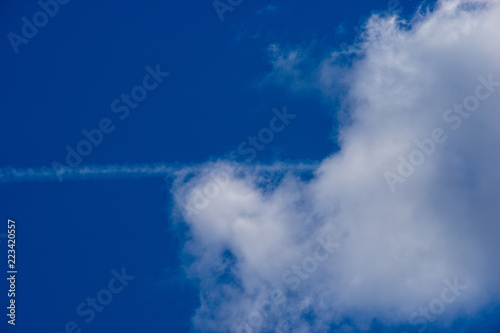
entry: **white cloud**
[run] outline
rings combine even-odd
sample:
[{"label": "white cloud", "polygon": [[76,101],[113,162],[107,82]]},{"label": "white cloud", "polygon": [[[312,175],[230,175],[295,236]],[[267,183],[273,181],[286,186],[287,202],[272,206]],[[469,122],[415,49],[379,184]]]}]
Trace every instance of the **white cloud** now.
[{"label": "white cloud", "polygon": [[[338,91],[339,81],[347,92],[341,99],[351,122],[340,134],[341,152],[325,158],[308,182],[283,168],[280,177],[264,177],[263,172],[242,166],[234,173],[234,163],[220,161],[206,166],[206,172],[197,177],[177,180],[172,192],[181,211],[194,193],[210,181],[209,172],[226,169],[232,179],[201,213],[186,218],[192,237],[186,248],[196,259],[188,272],[200,283],[202,304],[193,319],[198,331],[236,331],[244,321],[252,325],[250,316],[258,301],[269,298],[275,288],[285,292],[287,301],[264,313],[266,317],[262,325],[253,321],[253,331],[270,330],[277,332],[324,332],[329,325],[350,317],[357,332],[366,330],[374,317],[388,325],[407,324],[411,314],[440,296],[444,279],[467,281],[469,287],[437,320],[435,325],[446,325],[462,315],[472,316],[488,304],[499,302],[500,264],[496,257],[499,252],[500,210],[497,201],[500,196],[499,155],[496,150],[500,137],[500,86],[455,132],[443,118],[445,111],[474,93],[480,76],[500,82],[500,31],[498,27],[500,8],[498,1],[479,2],[444,1],[432,12],[421,11],[412,22],[402,22],[395,18],[372,17],[367,23],[363,42],[359,46],[360,57],[347,67],[341,67],[338,52],[318,64],[310,77],[327,95]],[[389,189],[383,173],[398,168],[398,156],[407,154],[415,149],[414,140],[427,138],[435,127],[443,128],[450,137],[393,194]],[[293,293],[282,279],[283,272],[312,254],[317,247],[317,239],[327,235],[341,245],[334,257],[324,262]],[[282,54],[275,45],[275,75],[292,73],[294,77],[307,76],[295,69],[301,53]],[[267,188],[265,180],[273,180]]]}]

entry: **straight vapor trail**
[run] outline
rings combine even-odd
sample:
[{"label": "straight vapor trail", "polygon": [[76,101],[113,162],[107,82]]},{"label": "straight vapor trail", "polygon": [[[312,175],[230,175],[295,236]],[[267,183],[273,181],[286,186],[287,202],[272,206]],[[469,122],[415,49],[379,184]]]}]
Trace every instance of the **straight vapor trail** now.
[{"label": "straight vapor trail", "polygon": [[[0,183],[36,181],[54,181],[86,179],[130,178],[173,178],[180,174],[200,171],[208,164],[190,165],[157,163],[155,164],[117,165],[93,165],[77,167],[72,168],[68,167],[61,168],[56,170],[50,167],[28,168],[18,168],[10,167],[0,168]],[[272,172],[303,171],[309,171],[316,168],[317,164],[306,164],[302,163],[296,164],[277,163],[270,165],[263,165],[251,166],[250,168],[257,171]]]}]

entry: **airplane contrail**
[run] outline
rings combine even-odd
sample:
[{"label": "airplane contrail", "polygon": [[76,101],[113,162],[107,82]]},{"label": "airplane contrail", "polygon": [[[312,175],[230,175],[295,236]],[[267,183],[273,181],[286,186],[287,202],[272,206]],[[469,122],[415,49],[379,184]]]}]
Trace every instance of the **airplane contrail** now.
[{"label": "airplane contrail", "polygon": [[[18,168],[10,167],[0,168],[0,183],[36,181],[56,181],[86,179],[127,178],[149,178],[153,177],[168,178],[174,177],[178,174],[183,173],[199,171],[208,164],[190,165],[159,163],[153,164],[117,165],[94,165],[74,167],[63,167],[56,170],[50,167],[28,168]],[[278,172],[289,171],[309,171],[314,170],[317,166],[316,162],[312,164],[302,163],[293,164],[285,163],[277,163],[268,165],[256,165],[249,167],[256,171]],[[237,166],[243,168],[242,164]]]},{"label": "airplane contrail", "polygon": [[75,167],[71,168],[67,167],[57,169],[57,171],[50,167],[28,168],[16,168],[8,167],[0,169],[0,183],[11,182],[34,181],[51,181],[75,179],[111,178],[158,177],[163,177],[173,175],[184,167],[158,163],[160,164],[128,165],[94,165]]}]

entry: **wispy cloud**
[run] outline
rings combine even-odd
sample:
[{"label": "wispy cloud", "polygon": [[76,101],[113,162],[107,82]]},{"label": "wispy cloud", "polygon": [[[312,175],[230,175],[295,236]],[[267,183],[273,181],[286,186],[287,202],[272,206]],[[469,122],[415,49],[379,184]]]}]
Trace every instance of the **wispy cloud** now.
[{"label": "wispy cloud", "polygon": [[269,4],[262,8],[257,11],[257,15],[269,15],[274,13],[278,10],[278,6],[274,4]]}]

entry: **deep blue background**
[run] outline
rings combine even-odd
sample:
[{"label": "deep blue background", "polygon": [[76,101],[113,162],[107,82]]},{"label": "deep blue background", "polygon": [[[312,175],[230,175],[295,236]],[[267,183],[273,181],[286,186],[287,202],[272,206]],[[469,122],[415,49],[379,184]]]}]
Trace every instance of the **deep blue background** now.
[{"label": "deep blue background", "polygon": [[[202,162],[235,150],[240,142],[268,124],[272,109],[285,107],[299,117],[258,156],[258,161],[287,160],[318,160],[338,149],[332,138],[335,110],[312,92],[294,92],[282,87],[259,84],[271,69],[267,47],[274,42],[285,47],[319,45],[321,54],[355,38],[355,30],[371,12],[387,10],[389,1],[349,1],[289,2],[244,1],[220,21],[210,1],[73,1],[61,6],[58,14],[15,54],[6,36],[10,31],[20,34],[22,16],[30,17],[40,9],[35,0],[22,3],[1,2],[0,7],[0,97],[0,166],[29,167],[49,166],[54,160],[64,163],[66,145],[74,146],[83,139],[82,130],[96,128],[101,118],[110,117],[116,127],[82,164],[177,162],[186,163]],[[1,311],[0,331],[35,332],[62,332],[67,321],[75,320],[85,332],[185,332],[191,329],[190,319],[198,305],[198,289],[182,275],[182,236],[169,220],[171,205],[168,185],[162,179],[116,180],[0,184],[0,233],[6,232],[7,217],[17,221],[18,307],[16,328],[6,327],[5,309]],[[107,286],[112,270],[123,268],[137,278],[88,325],[75,312],[76,306]],[[122,121],[110,109],[111,102],[142,82],[146,67],[158,65],[171,75]],[[412,12],[418,3],[401,0],[404,14]],[[269,4],[278,6],[274,13],[262,15],[256,13]],[[6,242],[0,238],[1,253],[6,253]],[[7,300],[1,282],[2,305]],[[342,23],[346,33],[337,30]],[[493,326],[483,330],[497,332]]]}]

